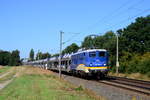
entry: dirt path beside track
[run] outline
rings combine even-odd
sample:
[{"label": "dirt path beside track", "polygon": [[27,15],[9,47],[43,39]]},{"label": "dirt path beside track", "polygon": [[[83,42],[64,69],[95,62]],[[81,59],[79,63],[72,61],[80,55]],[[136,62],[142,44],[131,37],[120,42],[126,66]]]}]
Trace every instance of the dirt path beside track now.
[{"label": "dirt path beside track", "polygon": [[[6,86],[11,82],[12,82],[14,78],[16,75],[16,74],[12,76],[12,78],[7,80],[3,82],[0,82],[0,90],[4,88]],[[0,79],[6,77],[8,77],[6,76],[10,74],[13,73],[14,70],[15,72],[15,68],[12,68],[10,69],[6,72],[1,74],[0,77]]]},{"label": "dirt path beside track", "polygon": [[4,67],[0,65],[0,69]]},{"label": "dirt path beside track", "polygon": [[2,78],[6,76],[10,73],[12,73],[10,71],[5,73],[1,75],[0,74],[0,78]]},{"label": "dirt path beside track", "polygon": [[0,90],[4,88],[6,86],[11,82],[14,80],[12,79],[10,80],[3,82],[5,83],[0,83]]}]

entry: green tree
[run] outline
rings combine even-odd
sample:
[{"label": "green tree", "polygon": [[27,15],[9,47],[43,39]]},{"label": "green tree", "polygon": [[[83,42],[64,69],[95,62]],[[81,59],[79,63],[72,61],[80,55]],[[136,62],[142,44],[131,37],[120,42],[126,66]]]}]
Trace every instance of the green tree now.
[{"label": "green tree", "polygon": [[60,55],[57,53],[51,56],[52,57],[56,57]]},{"label": "green tree", "polygon": [[0,65],[8,65],[9,64],[10,56],[11,58],[11,53],[7,51],[4,51],[0,50]]},{"label": "green tree", "polygon": [[34,50],[32,48],[29,55],[30,61],[34,61]]},{"label": "green tree", "polygon": [[82,48],[88,48],[86,49],[93,48],[94,47],[94,43],[93,45],[94,41],[91,37],[92,36],[88,36],[86,37],[85,37],[84,41],[82,43]]},{"label": "green tree", "polygon": [[79,47],[77,44],[73,43],[71,45],[66,47],[62,52],[62,54],[69,53],[75,52],[74,53],[78,51]]},{"label": "green tree", "polygon": [[11,56],[9,60],[9,65],[13,66],[17,66],[20,65],[20,52],[18,50],[14,50],[13,52],[12,50]]},{"label": "green tree", "polygon": [[148,17],[141,17],[137,18],[135,22],[130,24],[131,25],[126,26],[128,27],[121,30],[118,30],[120,35],[121,35],[120,40],[121,38],[120,45],[122,48],[123,46],[122,50],[125,50],[129,52],[133,52],[143,54],[145,52],[146,52],[150,51],[150,16],[146,16]]},{"label": "green tree", "polygon": [[46,53],[44,53],[45,58],[50,58],[51,57],[51,53],[50,55],[47,51]]},{"label": "green tree", "polygon": [[36,55],[36,60],[40,59],[44,59],[52,57],[50,56],[52,55],[47,52],[46,53],[38,52]]},{"label": "green tree", "polygon": [[52,57],[51,56],[48,52],[47,53],[43,53],[41,56],[41,59],[44,59]]},{"label": "green tree", "polygon": [[42,57],[42,52],[38,52],[36,55],[36,60],[40,60]]}]

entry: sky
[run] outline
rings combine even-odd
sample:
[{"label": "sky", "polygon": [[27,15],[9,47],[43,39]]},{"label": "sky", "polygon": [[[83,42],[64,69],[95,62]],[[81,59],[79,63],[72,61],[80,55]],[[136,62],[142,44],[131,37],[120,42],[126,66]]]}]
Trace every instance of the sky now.
[{"label": "sky", "polygon": [[131,23],[134,22],[137,17],[146,16],[150,14],[150,0],[0,0],[0,49],[10,51],[18,49],[20,53],[21,58],[25,58],[29,57],[29,53],[32,47],[37,54],[38,51],[44,52],[48,52],[54,54],[59,52],[59,47],[60,31],[64,31],[63,38],[64,43],[63,48],[73,43],[77,43],[80,46],[85,37],[92,34],[102,35],[106,32],[111,30],[115,32],[119,29],[124,28]]}]

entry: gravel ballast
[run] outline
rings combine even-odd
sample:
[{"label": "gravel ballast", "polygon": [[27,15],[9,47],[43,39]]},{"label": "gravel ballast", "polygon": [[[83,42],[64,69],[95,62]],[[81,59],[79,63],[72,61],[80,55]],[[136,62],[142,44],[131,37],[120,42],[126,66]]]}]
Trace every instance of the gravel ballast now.
[{"label": "gravel ballast", "polygon": [[150,100],[150,96],[145,96],[147,95],[140,94],[127,90],[126,90],[119,88],[107,85],[100,83],[97,82],[92,80],[88,80],[72,76],[66,75],[62,75],[63,79],[74,85],[78,86],[82,86],[82,87],[87,89],[93,92],[98,96],[100,96],[106,98],[106,100]]}]

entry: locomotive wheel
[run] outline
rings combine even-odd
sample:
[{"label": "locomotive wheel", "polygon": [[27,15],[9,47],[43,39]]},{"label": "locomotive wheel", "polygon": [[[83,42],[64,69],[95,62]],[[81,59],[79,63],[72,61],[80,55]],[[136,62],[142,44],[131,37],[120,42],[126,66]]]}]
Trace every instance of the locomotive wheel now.
[{"label": "locomotive wheel", "polygon": [[98,73],[96,76],[97,79],[99,80],[103,80],[105,77],[105,75],[101,73]]}]

